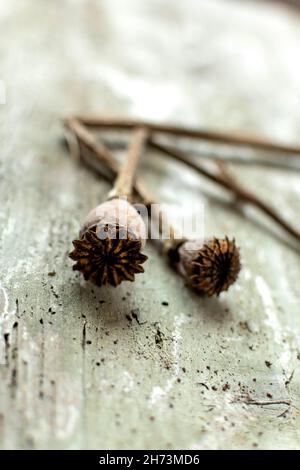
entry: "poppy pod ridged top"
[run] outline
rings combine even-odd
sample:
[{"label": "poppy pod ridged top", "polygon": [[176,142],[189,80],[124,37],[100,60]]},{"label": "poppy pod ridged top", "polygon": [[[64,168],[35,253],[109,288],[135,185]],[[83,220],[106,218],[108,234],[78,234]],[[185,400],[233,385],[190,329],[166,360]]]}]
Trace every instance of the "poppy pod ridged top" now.
[{"label": "poppy pod ridged top", "polygon": [[179,261],[176,267],[180,273],[187,281],[190,286],[195,289],[201,294],[209,296],[218,295],[223,291],[227,291],[232,284],[236,281],[241,268],[239,248],[235,245],[235,240],[229,240],[227,237],[223,239],[213,238],[205,242],[198,240],[185,241],[178,249]]},{"label": "poppy pod ridged top", "polygon": [[142,264],[147,260],[147,256],[142,253],[146,243],[146,228],[143,220],[133,205],[128,202],[126,198],[114,198],[103,203],[94,208],[88,215],[79,233],[79,238],[73,241],[74,249],[69,255],[76,263],[72,268],[81,272],[86,280],[89,280],[99,286],[106,285],[118,286],[123,280],[134,281],[135,274],[144,272]]}]

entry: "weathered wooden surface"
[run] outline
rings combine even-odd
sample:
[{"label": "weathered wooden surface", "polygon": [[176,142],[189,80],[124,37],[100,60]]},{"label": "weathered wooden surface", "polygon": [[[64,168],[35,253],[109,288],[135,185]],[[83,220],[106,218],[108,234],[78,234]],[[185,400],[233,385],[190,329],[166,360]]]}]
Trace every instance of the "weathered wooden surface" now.
[{"label": "weathered wooden surface", "polygon": [[[166,164],[153,154],[141,167],[150,186],[157,188],[164,202],[204,200],[206,233],[235,235],[242,249],[244,269],[239,281],[225,296],[206,301],[184,288],[182,280],[169,270],[149,243],[146,273],[133,284],[124,284],[116,289],[96,289],[73,274],[67,254],[84,215],[104,197],[109,186],[85,169],[75,166],[59,143],[62,133],[60,117],[70,112],[98,112],[256,132],[299,143],[299,67],[300,21],[287,10],[243,2],[124,1],[48,2],[14,0],[0,3],[0,78],[6,86],[6,105],[0,105],[1,134],[0,198],[1,271],[0,302],[0,439],[2,448],[300,448],[300,379],[299,252],[286,243],[278,230],[272,233],[255,212],[247,211],[248,219],[232,209],[214,187],[179,165]],[[279,168],[239,166],[235,173],[285,214],[290,221],[299,226],[300,172]],[[247,403],[249,398],[261,401],[279,400],[278,404],[261,406]]]}]

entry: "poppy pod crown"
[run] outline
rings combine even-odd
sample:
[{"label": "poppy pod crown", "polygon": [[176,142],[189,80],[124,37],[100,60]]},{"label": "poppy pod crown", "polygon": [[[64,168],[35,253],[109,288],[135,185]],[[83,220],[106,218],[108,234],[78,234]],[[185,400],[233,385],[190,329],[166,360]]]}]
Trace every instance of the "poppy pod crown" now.
[{"label": "poppy pod crown", "polygon": [[73,241],[74,249],[69,255],[76,263],[72,268],[81,272],[86,280],[89,280],[99,286],[111,284],[109,285],[118,286],[123,280],[134,281],[135,274],[144,272],[142,265],[147,259],[147,256],[141,253],[145,246],[146,240],[146,228],[142,218],[134,207],[125,198],[115,198],[99,205],[90,212],[83,224],[79,234],[79,239]]}]

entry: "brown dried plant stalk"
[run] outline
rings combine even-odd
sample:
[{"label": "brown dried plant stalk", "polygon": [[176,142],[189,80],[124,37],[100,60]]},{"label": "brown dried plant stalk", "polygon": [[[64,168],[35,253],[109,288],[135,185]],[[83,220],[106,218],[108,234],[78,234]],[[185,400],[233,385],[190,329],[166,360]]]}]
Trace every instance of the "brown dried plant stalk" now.
[{"label": "brown dried plant stalk", "polygon": [[[149,133],[141,127],[133,131],[133,136],[124,162],[116,172],[117,176],[112,190],[109,195],[108,200],[94,208],[88,215],[81,228],[78,239],[73,241],[74,249],[69,255],[76,263],[72,268],[81,272],[86,280],[90,280],[98,286],[107,285],[118,286],[123,280],[134,281],[135,274],[144,272],[142,265],[148,258],[142,252],[146,243],[146,227],[141,217],[134,207],[128,200],[132,195],[134,176],[138,162]],[[73,121],[75,128],[78,123]]]},{"label": "brown dried plant stalk", "polygon": [[300,242],[300,233],[286,221],[283,218],[280,214],[255,194],[243,188],[229,173],[223,160],[219,162],[219,173],[213,173],[206,168],[197,161],[197,163],[192,160],[183,152],[150,139],[148,144],[154,149],[185,164],[210,180],[228,190],[239,200],[250,205],[257,208],[274,221],[290,235]]},{"label": "brown dried plant stalk", "polygon": [[[223,291],[227,290],[237,279],[240,268],[240,259],[239,250],[236,246],[234,240],[213,238],[204,242],[200,240],[189,240],[177,238],[175,229],[169,224],[168,229],[170,235],[170,239],[164,242],[164,252],[171,263],[185,279],[188,285],[194,288],[201,294],[205,294],[209,296],[218,295]],[[96,141],[91,133],[76,119],[70,119],[66,121],[67,127],[74,133],[81,147],[85,148],[92,152],[97,159],[114,173],[116,173],[118,165],[112,154],[102,142]],[[150,208],[153,203],[157,209],[157,201],[149,192],[145,185],[140,180],[136,182],[136,192],[144,203]],[[156,219],[161,234],[162,232],[162,220],[164,217],[164,228],[167,225],[165,215],[159,210],[157,214],[152,214]],[[84,152],[80,154],[84,160]]]},{"label": "brown dried plant stalk", "polygon": [[154,132],[177,136],[203,140],[218,143],[251,148],[259,150],[263,150],[298,156],[300,156],[300,146],[286,145],[270,140],[255,136],[240,133],[216,131],[204,129],[198,129],[165,124],[161,124],[134,119],[124,118],[113,118],[98,116],[86,116],[77,117],[83,124],[89,127],[126,130],[130,130],[138,126],[142,126]]},{"label": "brown dried plant stalk", "polygon": [[[273,141],[250,136],[228,133],[200,130],[183,127],[145,122],[138,120],[122,118],[110,118],[94,116],[82,116],[80,119],[83,124],[92,128],[105,128],[117,130],[123,129],[130,130],[135,125],[142,125],[151,130],[151,135],[155,132],[182,137],[186,137],[239,146],[246,146],[257,149],[266,150],[283,154],[285,153],[295,157],[300,156],[300,146],[283,145]],[[220,173],[210,171],[197,161],[197,163],[190,159],[186,153],[169,146],[158,143],[155,139],[151,138],[148,143],[155,149],[188,165],[199,173],[215,183],[230,191],[238,200],[251,205],[257,208],[274,221],[291,236],[300,242],[300,232],[296,229],[288,222],[273,208],[255,194],[242,186],[231,176],[223,163],[220,167]]]}]

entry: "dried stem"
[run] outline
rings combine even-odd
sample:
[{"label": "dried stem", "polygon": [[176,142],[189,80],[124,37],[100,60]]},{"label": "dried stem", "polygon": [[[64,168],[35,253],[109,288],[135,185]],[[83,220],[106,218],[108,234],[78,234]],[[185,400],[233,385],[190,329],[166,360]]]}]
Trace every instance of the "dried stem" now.
[{"label": "dried stem", "polygon": [[285,145],[266,139],[238,133],[229,133],[215,131],[211,131],[203,129],[195,129],[170,125],[159,124],[150,122],[142,121],[136,119],[120,118],[110,118],[94,116],[80,116],[79,118],[82,123],[90,127],[101,127],[111,129],[118,129],[129,130],[133,128],[142,126],[148,128],[152,131],[183,137],[187,137],[236,146],[240,146],[269,151],[289,154],[292,155],[300,156],[300,146]]},{"label": "dried stem", "polygon": [[[112,182],[119,172],[119,164],[110,150],[100,141],[95,139],[92,133],[76,118],[70,118],[65,121],[65,125],[74,133],[80,144],[90,151],[96,157],[99,162],[111,171],[109,178]],[[156,202],[154,197],[144,184],[141,179],[136,179],[134,187],[136,193],[147,207]]]},{"label": "dried stem", "polygon": [[238,199],[260,209],[264,213],[272,219],[287,232],[300,242],[300,233],[295,229],[278,214],[276,210],[271,207],[257,196],[249,191],[242,188],[228,172],[224,164],[222,164],[222,169],[219,175],[211,172],[205,168],[198,162],[196,163],[192,161],[183,152],[158,143],[151,139],[149,143],[152,148],[165,154],[187,165],[195,170],[202,175],[233,193]]},{"label": "dried stem", "polygon": [[133,190],[133,185],[136,169],[141,155],[144,149],[148,138],[149,132],[144,128],[137,128],[133,130],[130,145],[126,156],[123,163],[119,168],[117,177],[114,183],[113,188],[109,195],[110,198],[119,197],[131,198]]},{"label": "dried stem", "polygon": [[118,173],[119,169],[119,165],[113,157],[111,153],[106,146],[99,141],[95,140],[93,135],[76,117],[72,117],[65,120],[65,124],[66,128],[70,130],[75,135],[79,142],[85,146],[89,150],[95,154],[101,162],[103,164],[111,170],[115,178]]},{"label": "dried stem", "polygon": [[[237,198],[258,208],[272,219],[287,232],[299,241],[300,239],[300,233],[287,222],[272,208],[254,194],[247,191],[240,186],[227,171],[223,164],[221,175],[216,174],[210,171],[198,163],[192,161],[182,152],[158,143],[152,139],[148,142],[153,148],[176,159],[192,168],[202,175],[233,193]],[[76,135],[79,140],[98,157],[99,160],[114,171],[115,174],[118,170],[118,165],[113,156],[106,146],[96,141],[90,131],[83,126],[77,119],[71,118],[66,121],[68,126]],[[155,199],[144,185],[137,181],[136,184],[136,190],[144,201],[149,205],[156,202]]]}]

